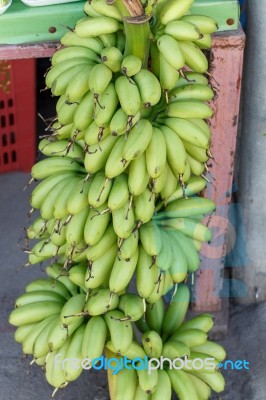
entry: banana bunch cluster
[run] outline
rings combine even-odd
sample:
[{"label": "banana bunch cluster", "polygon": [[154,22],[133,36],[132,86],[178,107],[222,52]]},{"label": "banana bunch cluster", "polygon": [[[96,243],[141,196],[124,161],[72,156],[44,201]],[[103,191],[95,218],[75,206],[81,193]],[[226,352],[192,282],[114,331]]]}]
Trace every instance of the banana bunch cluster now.
[{"label": "banana bunch cluster", "polygon": [[[224,387],[224,380],[219,370],[219,364],[225,357],[224,348],[208,339],[208,333],[213,325],[212,315],[202,314],[187,321],[185,319],[190,297],[187,285],[180,285],[175,292],[170,305],[166,308],[162,297],[152,305],[146,305],[138,295],[128,293],[112,295],[109,289],[97,289],[85,294],[85,290],[77,284],[77,274],[67,276],[63,274],[62,265],[54,264],[46,268],[49,278],[32,281],[26,288],[26,292],[16,299],[16,307],[10,315],[10,323],[16,326],[15,340],[22,345],[23,353],[34,356],[32,362],[44,368],[47,381],[55,388],[54,393],[79,377],[83,370],[91,366],[93,359],[101,357],[106,350],[115,357],[126,357],[130,360],[151,360],[150,370],[138,368],[121,370],[117,376],[115,399],[162,399],[171,399],[172,389],[183,399],[209,399],[211,389],[219,393]],[[186,359],[188,363],[181,368],[172,368],[171,363],[177,359]],[[162,356],[168,361],[161,368],[153,366],[152,359],[160,360]],[[139,341],[134,337],[133,322],[142,333]],[[196,359],[200,362],[200,369],[192,361]],[[208,363],[211,357],[212,369]],[[73,358],[76,363],[73,367]]]},{"label": "banana bunch cluster", "polygon": [[[32,178],[38,182],[31,194],[31,215],[35,209],[39,214],[26,230],[26,241],[34,240],[34,244],[27,248],[29,265],[53,260],[46,268],[48,278],[34,281],[27,286],[26,293],[19,297],[10,316],[10,323],[16,326],[15,339],[22,344],[23,353],[33,355],[33,361],[44,368],[47,381],[57,389],[78,378],[85,366],[65,363],[63,368],[56,369],[58,359],[96,359],[105,352],[134,359],[167,357],[170,361],[185,357],[190,361],[215,357],[214,371],[163,368],[148,375],[146,371],[119,371],[115,399],[170,399],[173,389],[181,399],[203,400],[210,398],[210,390],[222,391],[224,382],[217,365],[225,356],[223,349],[206,338],[213,323],[211,316],[204,314],[184,323],[189,301],[189,291],[185,283],[189,273],[194,273],[200,266],[199,252],[203,242],[211,241],[211,232],[202,219],[215,210],[215,203],[199,195],[206,187],[211,135],[207,119],[212,116],[212,108],[207,104],[215,95],[203,73],[207,72],[208,62],[203,51],[211,46],[211,34],[217,27],[212,18],[187,14],[192,0],[167,0],[145,4],[145,17],[133,21],[123,1],[92,0],[84,5],[85,16],[61,38],[61,46],[54,54],[44,80],[53,96],[57,96],[56,117],[46,129],[50,133],[39,142],[39,150],[44,157],[32,167]],[[172,303],[166,308],[163,297],[172,290]],[[141,343],[134,335],[134,324],[142,334]],[[141,56],[140,49],[144,49],[147,55]]]}]

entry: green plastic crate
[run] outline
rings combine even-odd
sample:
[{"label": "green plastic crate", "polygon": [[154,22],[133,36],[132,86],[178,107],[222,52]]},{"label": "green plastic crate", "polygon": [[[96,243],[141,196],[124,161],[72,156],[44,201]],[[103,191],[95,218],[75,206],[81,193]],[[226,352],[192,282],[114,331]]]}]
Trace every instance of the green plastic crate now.
[{"label": "green plastic crate", "polygon": [[[28,7],[19,0],[13,0],[12,4],[6,12],[0,16],[0,44],[17,44],[32,43],[52,41],[56,41],[61,38],[67,30],[67,27],[74,27],[76,21],[84,16],[83,7],[84,1],[50,6],[36,7]],[[211,16],[217,20],[219,27],[219,31],[234,30],[238,28],[239,14],[239,6],[237,0],[196,0],[191,11],[195,14],[207,15]]]}]

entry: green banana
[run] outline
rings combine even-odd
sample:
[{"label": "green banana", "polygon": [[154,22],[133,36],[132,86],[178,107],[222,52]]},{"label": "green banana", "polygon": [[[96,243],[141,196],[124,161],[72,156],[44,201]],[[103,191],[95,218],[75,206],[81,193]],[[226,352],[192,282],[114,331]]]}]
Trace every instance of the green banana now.
[{"label": "green banana", "polygon": [[96,208],[100,206],[107,201],[110,192],[112,187],[112,180],[106,178],[104,172],[97,172],[92,179],[92,183],[91,183],[88,195],[88,203],[94,208]]},{"label": "green banana", "polygon": [[166,162],[167,150],[165,136],[159,128],[153,127],[152,137],[147,148],[145,152],[146,160],[147,170],[151,178],[155,179],[159,177],[162,173],[164,168],[165,168]]},{"label": "green banana", "polygon": [[102,49],[103,51],[103,46],[101,42],[96,38],[82,38],[78,37],[76,33],[73,31],[68,30],[61,38],[60,41],[63,46],[70,47],[79,47],[83,47],[87,48],[92,51],[98,55],[101,55]]},{"label": "green banana", "polygon": [[177,42],[172,36],[165,34],[158,39],[157,44],[160,53],[165,59],[175,70],[179,70],[184,67],[185,61],[185,59],[181,50],[180,46],[180,42]]},{"label": "green banana", "polygon": [[206,73],[208,69],[208,61],[204,53],[192,42],[185,41],[181,41],[180,40],[179,45],[180,50],[183,55],[185,63],[190,69],[196,72],[202,73]]},{"label": "green banana", "polygon": [[100,147],[98,143],[89,147],[88,151],[86,152],[84,162],[84,166],[87,172],[90,174],[94,173],[98,171],[104,167],[110,155],[110,153],[116,143],[117,139],[117,138],[111,135],[109,135],[104,139],[102,140],[100,145]]},{"label": "green banana", "polygon": [[121,67],[121,71],[125,76],[130,77],[135,76],[141,69],[142,63],[141,59],[134,55],[130,54],[131,55],[128,55],[123,59]]},{"label": "green banana", "polygon": [[179,137],[172,129],[165,125],[162,125],[161,128],[165,141],[166,145],[167,160],[171,169],[173,173],[178,180],[184,173],[186,168],[187,162],[187,154],[181,139]]},{"label": "green banana", "polygon": [[160,229],[153,221],[150,221],[140,227],[140,240],[144,249],[148,255],[152,256],[153,257],[158,255],[161,250],[162,246],[162,240],[161,236]]},{"label": "green banana", "polygon": [[135,217],[137,224],[138,228],[141,225],[146,223],[150,221],[154,213],[155,209],[155,195],[147,188],[138,196],[134,196],[134,209]]},{"label": "green banana", "polygon": [[[198,127],[189,120],[184,118],[165,118],[164,123],[167,127],[171,129],[183,140],[190,143],[202,148],[207,149],[209,148],[209,138],[207,138],[205,133]],[[188,102],[185,102],[186,107]],[[200,104],[203,105],[205,104]]]},{"label": "green banana", "polygon": [[163,345],[163,343],[161,337],[156,331],[152,330],[145,332],[142,336],[142,344],[145,351],[149,358],[157,358],[159,359],[162,353]]},{"label": "green banana", "polygon": [[[103,352],[107,336],[107,326],[105,322],[103,317],[99,316],[95,316],[90,318],[86,325],[86,327],[82,344],[82,348],[81,351],[83,358],[87,358],[91,361],[101,356]],[[97,337],[97,340],[94,339]]]},{"label": "green banana", "polygon": [[124,203],[122,207],[118,209],[115,209],[112,213],[112,217],[113,227],[115,232],[119,238],[126,239],[131,235],[134,229],[135,225],[135,215],[132,204],[131,204],[130,200],[128,200]]},{"label": "green banana", "polygon": [[191,7],[193,3],[193,0],[180,0],[177,2],[174,0],[167,0],[169,1],[164,1],[158,4],[157,9],[157,13],[160,20],[161,24],[166,25],[170,22],[174,20],[178,20],[186,14],[187,14]]},{"label": "green banana", "polygon": [[100,63],[101,64],[96,64],[90,72],[89,77],[89,87],[92,92],[93,92],[94,96],[97,96],[103,93],[107,88],[112,78],[112,72],[108,66],[104,64]]},{"label": "green banana", "polygon": [[159,335],[161,332],[162,326],[164,318],[165,309],[164,308],[164,302],[162,298],[161,298],[153,304],[147,304],[146,313],[145,312],[147,323],[151,330],[155,330]]},{"label": "green banana", "polygon": [[132,232],[128,238],[126,239],[120,240],[118,244],[118,253],[119,257],[125,260],[129,260],[135,253],[137,250],[139,239],[139,233],[137,229],[136,231]]},{"label": "green banana", "polygon": [[150,394],[154,393],[157,387],[158,379],[158,371],[157,369],[153,369],[149,371],[145,369],[137,369],[137,373],[139,384],[143,391],[150,395]]},{"label": "green banana", "polygon": [[84,310],[86,295],[84,294],[77,294],[73,296],[66,302],[61,311],[60,316],[61,323],[68,326],[76,322],[80,317]]},{"label": "green banana", "polygon": [[122,21],[122,17],[120,12],[117,7],[113,5],[108,3],[104,0],[92,0],[91,3],[91,5],[96,12],[104,16],[113,18],[119,21]]},{"label": "green banana", "polygon": [[195,387],[189,382],[191,382],[187,376],[186,372],[179,370],[173,369],[169,369],[167,372],[169,377],[170,377],[172,387],[174,391],[177,395],[180,400],[198,400],[200,399],[197,394]]},{"label": "green banana", "polygon": [[129,80],[126,76],[121,76],[116,79],[115,83],[115,87],[121,107],[125,113],[129,116],[135,116],[139,111],[141,107],[141,96],[137,85]]},{"label": "green banana", "polygon": [[104,92],[98,96],[98,100],[97,100],[95,109],[94,118],[98,126],[103,127],[108,125],[108,129],[109,128],[109,124],[117,108],[118,102],[118,96],[117,96],[114,84],[111,81]]},{"label": "green banana", "polygon": [[56,173],[60,173],[67,171],[79,173],[85,172],[83,167],[77,162],[68,158],[59,157],[55,156],[56,157],[47,158],[38,162],[32,167],[31,174],[33,178],[39,180],[47,178]]},{"label": "green banana", "polygon": [[145,310],[145,302],[138,296],[134,294],[128,293],[127,293],[120,296],[119,301],[118,308],[122,311],[123,311],[125,315],[125,319],[132,321],[136,321],[140,319],[144,314]]},{"label": "green banana", "polygon": [[138,262],[136,268],[136,285],[137,291],[140,297],[144,298],[148,298],[153,292],[156,287],[156,282],[158,278],[159,272],[157,265],[154,262],[151,256],[147,254],[142,245],[139,245],[139,255]]},{"label": "green banana", "polygon": [[157,78],[153,73],[148,70],[144,69],[142,69],[134,76],[133,81],[137,84],[140,94],[142,102],[145,108],[151,107],[157,104],[159,101],[161,97],[161,88],[160,83]]},{"label": "green banana", "polygon": [[172,396],[172,390],[170,378],[165,370],[158,370],[158,378],[156,390],[152,393],[151,400],[160,400],[162,399],[167,400],[171,400]]},{"label": "green banana", "polygon": [[119,30],[120,26],[119,22],[116,19],[108,17],[104,17],[92,18],[88,17],[85,21],[83,21],[76,25],[75,29],[76,35],[82,38],[97,37],[100,35],[104,35],[108,34],[113,33]]},{"label": "green banana", "polygon": [[110,150],[106,161],[105,168],[105,174],[107,178],[111,179],[119,175],[126,170],[127,167],[129,163],[129,161],[123,160],[123,152],[125,143],[125,139],[122,135],[116,140],[116,138],[112,136],[111,137],[117,141],[113,145],[111,152]]},{"label": "green banana", "polygon": [[15,326],[19,326],[41,321],[51,316],[60,312],[62,308],[62,303],[57,301],[37,301],[33,303],[26,304],[18,308],[14,309],[11,313],[9,317],[9,323]]},{"label": "green banana", "polygon": [[225,359],[226,355],[226,353],[223,347],[219,344],[215,342],[208,340],[206,342],[201,344],[195,345],[191,348],[192,351],[197,352],[203,353],[212,357],[219,361],[223,361]]},{"label": "green banana", "polygon": [[64,344],[71,335],[77,330],[79,326],[83,324],[85,318],[81,317],[75,322],[67,326],[59,321],[51,330],[48,337],[48,343],[50,351],[59,350]]},{"label": "green banana", "polygon": [[129,191],[132,195],[137,196],[141,194],[145,190],[148,185],[149,181],[149,175],[147,170],[146,159],[146,155],[144,151],[138,158],[131,161],[129,165],[128,172],[128,187]]},{"label": "green banana", "polygon": [[60,295],[66,299],[67,301],[70,297],[70,294],[67,288],[60,282],[56,280],[50,278],[50,279],[41,278],[33,281],[29,283],[26,287],[25,291],[28,292],[32,292],[41,290],[42,291],[47,291],[56,293]]},{"label": "green banana", "polygon": [[123,58],[123,56],[120,50],[116,47],[111,47],[107,48],[104,48],[101,53],[101,58],[102,62],[110,68],[113,73],[120,71]]},{"label": "green banana", "polygon": [[122,152],[123,160],[130,161],[137,158],[145,151],[149,144],[153,133],[152,125],[149,120],[141,119],[131,130],[126,141],[125,142],[124,147]]},{"label": "green banana", "polygon": [[189,22],[182,20],[174,20],[176,21],[171,21],[166,25],[165,29],[165,33],[173,37],[177,40],[193,41],[201,38],[201,33],[198,27],[195,25]]},{"label": "green banana", "polygon": [[112,310],[117,308],[119,301],[119,297],[117,294],[113,293],[108,289],[95,289],[91,295],[88,299],[85,305],[84,311],[90,315],[92,316],[96,316],[101,315],[105,313],[109,310]]},{"label": "green banana", "polygon": [[192,15],[186,15],[181,18],[182,21],[185,21],[193,24],[196,25],[203,34],[210,34],[216,32],[218,28],[217,22],[211,17],[202,15],[198,15],[194,14]]},{"label": "green banana", "polygon": [[86,243],[90,246],[97,244],[102,237],[106,229],[110,219],[110,213],[106,212],[107,208],[107,204],[105,203],[96,209],[91,209],[89,212],[87,220],[85,224],[84,231],[84,239]]},{"label": "green banana", "polygon": [[105,321],[109,330],[112,343],[116,354],[123,354],[129,349],[132,342],[133,336],[132,324],[128,321],[124,321],[125,315],[124,313],[118,310],[112,310],[107,312],[104,316]]},{"label": "green banana", "polygon": [[163,320],[162,327],[162,331],[163,335],[162,337],[164,341],[173,334],[175,330],[179,328],[183,322],[189,305],[190,297],[190,293],[188,287],[183,284],[178,286],[169,306],[166,311]]},{"label": "green banana", "polygon": [[[108,198],[108,207],[112,212],[119,209],[120,208],[126,203],[129,198],[129,193],[128,176],[123,173],[114,178],[112,187],[111,187]],[[132,162],[130,165],[131,166]]]},{"label": "green banana", "polygon": [[122,369],[118,372],[117,376],[116,385],[115,400],[123,400],[125,399],[130,400],[134,400],[135,398],[135,394],[137,383],[137,374],[135,370],[133,369]]},{"label": "green banana", "polygon": [[[174,89],[179,79],[179,71],[171,65],[170,64],[166,58],[160,53],[159,54],[159,78],[161,86],[164,92],[166,92],[166,97],[168,91]],[[168,100],[168,97],[165,98]]]},{"label": "green banana", "polygon": [[129,283],[135,271],[138,259],[139,250],[137,248],[137,250],[131,259],[127,261],[119,258],[117,255],[110,275],[109,282],[109,287],[112,293],[117,293],[125,289]]},{"label": "green banana", "polygon": [[73,117],[73,123],[76,132],[80,132],[83,131],[88,128],[88,127],[93,121],[94,108],[94,104],[93,93],[89,90],[82,98],[77,107],[75,113]]},{"label": "green banana", "polygon": [[88,199],[88,195],[90,188],[92,180],[90,179],[88,180],[79,182],[79,183],[73,192],[69,197],[67,203],[67,212],[71,215],[76,215],[80,214],[83,210],[88,208],[89,206]]}]

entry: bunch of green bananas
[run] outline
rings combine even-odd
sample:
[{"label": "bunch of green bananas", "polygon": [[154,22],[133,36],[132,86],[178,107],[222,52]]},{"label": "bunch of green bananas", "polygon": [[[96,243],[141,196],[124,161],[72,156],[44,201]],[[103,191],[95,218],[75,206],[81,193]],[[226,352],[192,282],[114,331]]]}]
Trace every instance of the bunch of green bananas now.
[{"label": "bunch of green bananas", "polygon": [[[189,290],[186,285],[180,285],[174,294],[171,303],[166,308],[162,297],[152,305],[146,305],[139,296],[129,293],[113,294],[106,288],[92,290],[86,294],[81,280],[80,285],[73,283],[79,281],[77,272],[64,276],[62,265],[54,264],[46,268],[49,279],[39,279],[32,282],[26,287],[26,292],[16,300],[16,307],[10,315],[10,323],[16,326],[15,340],[22,345],[23,353],[33,355],[33,361],[44,368],[47,381],[55,388],[54,393],[79,377],[85,367],[91,365],[93,360],[100,357],[106,351],[116,357],[126,357],[130,360],[150,360],[150,373],[145,369],[122,370],[118,373],[116,399],[125,398],[129,400],[148,398],[158,399],[162,398],[171,399],[172,388],[181,399],[209,399],[211,389],[217,392],[223,391],[224,380],[219,370],[219,363],[225,359],[224,348],[208,339],[208,333],[214,324],[210,314],[201,314],[185,322],[185,318],[190,299]],[[152,365],[152,360],[161,360],[161,356],[171,362],[186,357],[188,364],[181,369],[174,369],[167,363],[163,364],[163,369]],[[133,323],[135,323],[142,334],[139,342],[133,335]],[[198,368],[191,362],[196,359],[200,361],[202,368]],[[207,362],[212,357],[213,365],[211,369]],[[78,359],[73,367],[73,360]]]},{"label": "bunch of green bananas", "polygon": [[[211,34],[218,28],[213,18],[188,14],[193,0],[173,0],[137,2],[144,14],[139,18],[130,16],[129,4],[123,0],[93,0],[84,4],[85,16],[61,38],[61,46],[54,54],[44,80],[53,96],[57,96],[56,117],[46,130],[51,132],[39,142],[39,150],[46,157],[32,167],[32,179],[39,181],[31,194],[32,213],[36,209],[40,213],[26,230],[26,239],[35,241],[29,250],[28,265],[54,260],[45,270],[49,278],[33,281],[18,299],[10,316],[10,323],[18,327],[14,337],[21,344],[24,353],[33,355],[33,361],[44,368],[47,381],[57,389],[78,378],[84,368],[67,363],[55,371],[57,358],[98,358],[104,351],[134,359],[167,357],[170,361],[178,357],[204,360],[210,356],[216,359],[216,368],[212,372],[191,370],[154,370],[150,376],[146,371],[119,371],[115,399],[171,399],[172,388],[182,400],[209,399],[211,388],[218,392],[223,390],[224,382],[217,365],[226,355],[220,346],[206,339],[213,322],[211,316],[204,314],[184,323],[189,301],[189,290],[184,283],[200,266],[199,252],[203,242],[211,241],[211,232],[202,219],[215,210],[215,203],[199,195],[206,187],[211,134],[206,120],[213,115],[208,103],[215,95],[204,74],[208,70],[208,61],[203,51],[211,47]],[[163,297],[171,290],[172,303],[166,309]],[[142,333],[141,344],[134,335],[134,323]]]}]

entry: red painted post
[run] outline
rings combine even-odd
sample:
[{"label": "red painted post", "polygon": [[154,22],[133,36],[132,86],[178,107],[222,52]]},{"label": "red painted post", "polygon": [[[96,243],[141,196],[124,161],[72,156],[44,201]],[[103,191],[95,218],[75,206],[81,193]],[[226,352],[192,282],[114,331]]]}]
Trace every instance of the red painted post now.
[{"label": "red painted post", "polygon": [[193,310],[197,312],[208,311],[212,312],[221,310],[222,302],[219,293],[223,285],[224,258],[226,254],[226,234],[229,228],[228,215],[228,209],[231,198],[231,192],[233,180],[234,160],[236,145],[241,88],[243,59],[245,40],[244,32],[241,27],[236,31],[221,32],[214,35],[211,56],[211,83],[217,89],[217,97],[212,104],[214,114],[210,122],[212,133],[212,139],[211,150],[214,160],[209,162],[210,174],[213,178],[213,184],[209,184],[205,192],[205,196],[210,198],[217,204],[217,212],[209,219],[209,226],[213,232],[212,243],[204,245],[201,253],[202,257],[202,263],[201,268],[198,272],[194,288],[193,299]]}]

